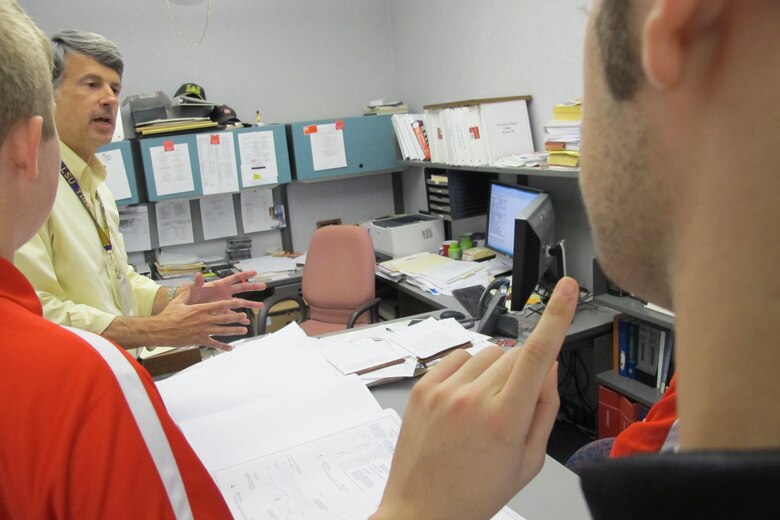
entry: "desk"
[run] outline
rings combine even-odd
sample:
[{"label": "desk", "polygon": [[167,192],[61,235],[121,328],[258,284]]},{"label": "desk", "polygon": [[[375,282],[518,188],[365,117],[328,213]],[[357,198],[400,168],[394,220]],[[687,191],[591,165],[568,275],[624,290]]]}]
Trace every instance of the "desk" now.
[{"label": "desk", "polygon": [[[611,309],[594,304],[581,304],[575,316],[565,341],[565,345],[571,345],[582,340],[591,340],[596,337],[612,333],[612,321],[618,313]],[[453,309],[469,315],[456,298],[450,295],[435,295],[420,289],[404,281],[395,281],[377,273],[376,277],[379,284],[394,288],[418,302],[425,307],[415,314],[444,309]],[[518,320],[519,330],[521,332],[519,340],[523,339],[522,331],[530,332],[536,325],[541,317],[540,313],[508,311],[508,314]]]},{"label": "desk", "polygon": [[[589,519],[590,515],[579,485],[579,477],[547,454],[543,468],[533,481],[511,499],[508,505],[528,520],[566,520]],[[395,409],[403,418],[410,391],[417,379],[408,379],[372,388],[371,392],[383,407]]]}]

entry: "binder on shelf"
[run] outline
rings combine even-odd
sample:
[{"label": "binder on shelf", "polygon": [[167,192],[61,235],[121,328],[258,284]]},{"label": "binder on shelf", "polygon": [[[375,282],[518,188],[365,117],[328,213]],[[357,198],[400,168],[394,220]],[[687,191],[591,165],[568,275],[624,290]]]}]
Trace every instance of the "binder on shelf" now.
[{"label": "binder on shelf", "polygon": [[[400,170],[396,149],[396,138],[390,115],[377,115],[369,117],[358,116],[345,118],[292,123],[286,126],[288,138],[291,144],[291,163],[294,179],[303,182],[307,182],[366,174],[381,173]],[[343,140],[344,166],[321,169],[315,169],[313,152],[312,143],[321,144],[312,138],[313,134],[318,133],[320,125],[328,128],[335,127],[334,138],[334,152],[340,152],[338,140]]]},{"label": "binder on shelf", "polygon": [[431,161],[460,166],[478,166],[492,164],[504,157],[532,152],[534,148],[527,104],[532,99],[529,95],[499,98],[477,99],[424,106],[423,118],[428,128],[428,140],[431,151]]},{"label": "binder on shelf", "polygon": [[117,206],[141,203],[133,153],[130,141],[116,141],[103,146],[98,150],[97,156],[106,169],[106,183],[114,196]]}]

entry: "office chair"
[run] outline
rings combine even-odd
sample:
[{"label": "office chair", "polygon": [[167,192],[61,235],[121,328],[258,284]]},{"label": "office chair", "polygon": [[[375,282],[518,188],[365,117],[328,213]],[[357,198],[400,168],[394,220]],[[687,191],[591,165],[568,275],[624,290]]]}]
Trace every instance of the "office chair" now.
[{"label": "office chair", "polygon": [[297,302],[301,311],[300,327],[310,336],[351,328],[358,324],[374,323],[378,321],[378,307],[381,300],[375,297],[375,253],[369,233],[362,227],[350,225],[332,225],[320,228],[314,233],[307,254],[302,277],[302,296],[280,296],[266,299],[256,321],[258,334],[264,334],[269,311],[274,305],[283,301],[292,300]]}]

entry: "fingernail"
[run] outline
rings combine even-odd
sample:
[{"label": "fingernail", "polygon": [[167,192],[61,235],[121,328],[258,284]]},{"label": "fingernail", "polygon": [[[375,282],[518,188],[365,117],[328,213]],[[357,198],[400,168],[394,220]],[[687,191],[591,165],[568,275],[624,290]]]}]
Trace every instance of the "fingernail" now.
[{"label": "fingernail", "polygon": [[560,280],[557,286],[556,290],[560,295],[565,296],[569,296],[573,294],[577,288],[577,284],[571,278],[565,278]]}]

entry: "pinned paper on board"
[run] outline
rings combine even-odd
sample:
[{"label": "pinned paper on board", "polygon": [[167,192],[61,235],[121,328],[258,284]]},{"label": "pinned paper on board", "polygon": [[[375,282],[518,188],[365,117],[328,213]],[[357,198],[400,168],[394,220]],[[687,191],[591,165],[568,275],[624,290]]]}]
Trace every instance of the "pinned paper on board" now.
[{"label": "pinned paper on board", "polygon": [[116,201],[132,198],[131,190],[129,183],[121,149],[114,149],[106,151],[100,151],[96,153],[97,157],[104,166],[106,170],[106,178],[105,182],[112,193]]},{"label": "pinned paper on board", "polygon": [[197,134],[197,145],[201,179],[202,191],[204,195],[237,192],[239,189],[237,175],[235,152],[232,132],[224,132],[213,134]]},{"label": "pinned paper on board", "polygon": [[209,240],[237,235],[237,228],[232,194],[200,198],[200,206],[203,234],[205,240]]},{"label": "pinned paper on board", "polygon": [[173,200],[158,202],[155,206],[157,222],[157,228],[160,247],[181,244],[189,244],[194,242],[191,212],[189,200]]},{"label": "pinned paper on board", "polygon": [[241,199],[241,211],[244,233],[267,231],[274,228],[274,220],[272,216],[273,208],[273,195],[271,189],[265,189],[257,188],[255,189],[243,190],[240,195]]},{"label": "pinned paper on board", "polygon": [[173,141],[167,141],[163,145],[149,148],[156,191],[158,196],[191,192],[195,191],[189,152],[189,147],[187,143],[174,144]]},{"label": "pinned paper on board", "polygon": [[122,234],[127,252],[147,251],[152,249],[150,233],[150,224],[149,220],[148,207],[143,205],[119,208],[119,213],[120,219],[119,230]]},{"label": "pinned paper on board", "polygon": [[311,145],[313,170],[318,171],[341,168],[347,167],[346,153],[344,139],[344,121],[337,121],[333,123],[316,125],[316,131],[308,132]]},{"label": "pinned paper on board", "polygon": [[241,168],[241,176],[243,188],[278,183],[278,169],[275,150],[274,132],[265,131],[263,132],[247,132],[238,134],[239,151]]}]

